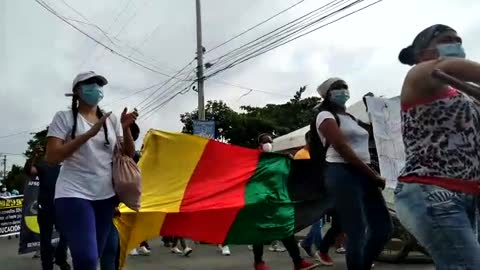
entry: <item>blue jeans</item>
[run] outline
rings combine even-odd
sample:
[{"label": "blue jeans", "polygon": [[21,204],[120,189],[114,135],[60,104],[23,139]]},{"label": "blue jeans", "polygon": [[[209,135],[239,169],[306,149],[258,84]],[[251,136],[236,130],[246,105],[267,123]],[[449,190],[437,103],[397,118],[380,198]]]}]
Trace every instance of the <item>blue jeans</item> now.
[{"label": "blue jeans", "polygon": [[340,220],[340,224],[347,236],[346,250],[347,250],[346,256],[347,266],[349,270],[365,270],[370,269],[374,260],[381,252],[391,236],[392,230],[392,225],[391,218],[380,189],[373,185],[371,180],[351,165],[342,163],[327,163],[325,173],[325,184],[326,190],[334,201],[334,206]]},{"label": "blue jeans", "polygon": [[412,183],[399,183],[395,191],[395,203],[397,215],[402,223],[430,253],[435,263],[437,270],[469,270],[480,269],[480,246],[478,236],[478,218],[476,212],[478,208],[478,202],[475,196],[462,193],[453,192],[437,186]]},{"label": "blue jeans", "polygon": [[304,249],[308,251],[310,251],[313,244],[317,249],[317,251],[320,247],[322,239],[321,230],[323,226],[323,219],[320,220],[316,222],[317,223],[312,224],[309,232],[301,244]]},{"label": "blue jeans", "polygon": [[100,270],[119,270],[119,251],[120,245],[119,234],[116,226],[112,224],[112,227],[108,237],[106,245],[102,255],[100,259]]}]

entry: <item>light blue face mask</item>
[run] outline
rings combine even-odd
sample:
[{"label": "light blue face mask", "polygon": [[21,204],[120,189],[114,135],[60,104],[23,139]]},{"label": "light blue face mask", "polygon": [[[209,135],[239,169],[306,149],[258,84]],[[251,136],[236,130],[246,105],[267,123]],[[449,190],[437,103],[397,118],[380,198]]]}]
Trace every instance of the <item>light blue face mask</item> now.
[{"label": "light blue face mask", "polygon": [[440,57],[448,57],[465,58],[466,54],[464,49],[461,43],[448,43],[446,44],[438,44],[436,47]]},{"label": "light blue face mask", "polygon": [[96,106],[103,99],[104,95],[102,87],[95,83],[91,84],[87,84],[81,85],[81,90],[79,94],[80,97],[82,101],[91,106]]},{"label": "light blue face mask", "polygon": [[345,107],[346,102],[348,101],[350,97],[348,89],[336,89],[330,91],[330,96],[329,100],[333,103],[341,107]]}]

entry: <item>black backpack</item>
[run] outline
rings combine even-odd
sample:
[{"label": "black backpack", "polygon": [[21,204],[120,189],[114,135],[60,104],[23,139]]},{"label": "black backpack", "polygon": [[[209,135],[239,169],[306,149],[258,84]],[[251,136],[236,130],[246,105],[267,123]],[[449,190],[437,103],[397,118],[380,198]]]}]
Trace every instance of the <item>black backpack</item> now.
[{"label": "black backpack", "polygon": [[[330,145],[328,142],[324,145],[321,140],[319,136],[317,127],[316,122],[318,113],[317,113],[311,122],[310,127],[310,146],[309,151],[312,162],[317,166],[321,166],[320,167],[322,171],[325,164],[326,153]],[[331,112],[334,116],[338,126],[340,127],[340,121],[338,115],[335,113]]]}]

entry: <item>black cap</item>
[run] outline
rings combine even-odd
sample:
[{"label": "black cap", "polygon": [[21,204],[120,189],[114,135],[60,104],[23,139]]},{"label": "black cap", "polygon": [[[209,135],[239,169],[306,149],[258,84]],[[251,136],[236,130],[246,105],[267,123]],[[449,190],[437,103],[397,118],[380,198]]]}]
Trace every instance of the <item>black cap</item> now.
[{"label": "black cap", "polygon": [[428,48],[432,40],[441,34],[446,32],[451,31],[457,32],[454,29],[448,26],[440,24],[436,24],[429,27],[420,32],[416,37],[411,45],[401,50],[398,58],[401,63],[409,65],[416,65],[416,57],[418,53],[427,48]]}]

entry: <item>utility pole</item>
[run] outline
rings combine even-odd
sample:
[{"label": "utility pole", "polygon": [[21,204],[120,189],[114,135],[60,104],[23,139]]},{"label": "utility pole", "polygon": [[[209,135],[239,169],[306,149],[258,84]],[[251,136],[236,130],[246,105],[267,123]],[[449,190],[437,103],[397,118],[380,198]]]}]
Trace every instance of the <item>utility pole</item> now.
[{"label": "utility pole", "polygon": [[7,157],[8,156],[4,155],[3,160],[3,181],[5,181],[7,174],[6,168],[7,162]]},{"label": "utility pole", "polygon": [[196,23],[197,45],[197,73],[198,95],[198,117],[200,121],[205,121],[205,111],[204,90],[203,57],[202,33],[201,16],[201,11],[200,0],[196,0]]}]

